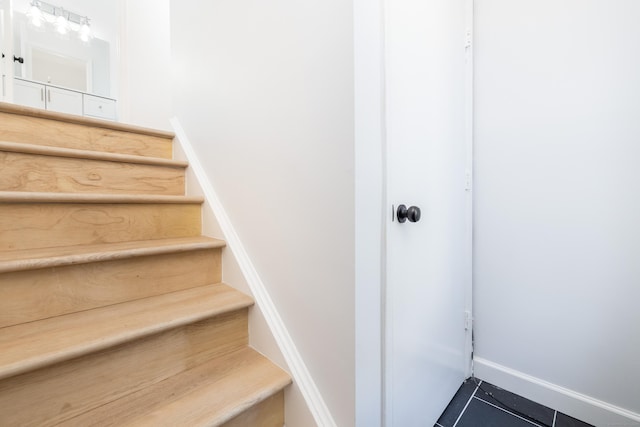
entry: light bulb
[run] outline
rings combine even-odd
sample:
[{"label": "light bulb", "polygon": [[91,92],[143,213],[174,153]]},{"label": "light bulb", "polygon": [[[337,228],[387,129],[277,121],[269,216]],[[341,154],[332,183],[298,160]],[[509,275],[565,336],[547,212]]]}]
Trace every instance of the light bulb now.
[{"label": "light bulb", "polygon": [[67,19],[63,15],[59,15],[56,19],[55,26],[56,29],[59,34],[63,35],[67,34],[68,30],[68,23]]},{"label": "light bulb", "polygon": [[35,2],[33,3],[30,8],[28,13],[27,14],[30,20],[30,22],[34,27],[38,28],[42,27],[42,26],[44,22],[44,17],[42,12]]},{"label": "light bulb", "polygon": [[89,18],[87,17],[83,17],[85,18],[82,18],[78,32],[78,36],[82,42],[87,43],[93,38],[93,33],[92,35],[91,29],[89,25]]},{"label": "light bulb", "polygon": [[80,28],[79,33],[79,37],[81,41],[85,42],[85,43],[90,41],[92,37],[91,29],[87,23],[84,23]]}]

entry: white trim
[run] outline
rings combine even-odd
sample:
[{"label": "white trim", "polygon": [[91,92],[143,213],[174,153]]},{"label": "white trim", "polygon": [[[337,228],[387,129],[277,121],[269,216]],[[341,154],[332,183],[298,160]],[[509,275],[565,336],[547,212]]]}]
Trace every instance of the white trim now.
[{"label": "white trim", "polygon": [[389,215],[391,210],[392,222],[395,214],[390,195],[390,176],[389,156],[390,152],[389,135],[390,131],[389,126],[389,49],[389,4],[390,0],[382,0],[380,23],[381,27],[382,49],[381,56],[382,66],[381,77],[382,89],[381,109],[382,135],[382,175],[383,183],[382,190],[383,210],[382,219],[381,276],[381,318],[382,372],[382,402],[381,415],[382,427],[393,427],[393,409],[392,395],[393,385],[392,364],[394,359],[392,345],[393,332],[392,328],[393,304],[390,281],[389,254]]},{"label": "white trim", "polygon": [[473,208],[474,202],[473,187],[474,121],[474,14],[475,6],[473,0],[465,0],[465,29],[469,43],[465,48],[466,59],[465,66],[465,120],[466,178],[467,189],[466,206],[466,240],[467,252],[465,257],[467,277],[465,283],[465,309],[470,315],[471,326],[467,331],[465,339],[465,356],[468,357],[465,375],[468,377],[473,376],[473,330],[474,320],[473,293],[473,221],[474,215]]},{"label": "white trim", "polygon": [[205,201],[212,209],[223,233],[227,246],[231,251],[236,259],[247,282],[257,305],[261,310],[274,337],[284,357],[294,381],[301,391],[310,411],[318,425],[322,427],[335,427],[336,424],[301,356],[298,351],[266,288],[254,266],[224,209],[216,193],[185,132],[177,118],[173,117],[170,121],[177,139],[204,194]]},{"label": "white trim", "polygon": [[355,355],[355,427],[380,427],[382,423],[383,399],[383,281],[385,276],[384,243],[386,212],[383,163],[384,115],[383,71],[384,66],[382,46],[383,37],[382,18],[383,0],[354,0],[354,90],[355,190],[355,333],[356,339]]},{"label": "white trim", "polygon": [[[117,53],[117,75],[111,77],[116,79],[115,86],[113,79],[111,82],[111,96],[117,99],[117,116],[121,122],[130,122],[130,101],[129,78],[129,68],[128,57],[129,51],[127,47],[127,4],[126,0],[117,0],[118,28],[118,32],[115,49]],[[114,93],[114,85],[117,92],[118,93]],[[113,72],[113,65],[111,70]]]},{"label": "white trim", "polygon": [[530,399],[591,424],[598,426],[615,426],[636,427],[640,426],[640,414],[627,410],[566,388],[529,375],[501,365],[479,357],[474,357],[475,376],[488,382]]}]

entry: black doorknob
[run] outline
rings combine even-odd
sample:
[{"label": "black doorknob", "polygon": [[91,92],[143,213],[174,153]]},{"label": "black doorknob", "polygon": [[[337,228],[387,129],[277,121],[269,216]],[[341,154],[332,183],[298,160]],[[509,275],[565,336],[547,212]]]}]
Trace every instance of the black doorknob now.
[{"label": "black doorknob", "polygon": [[406,222],[407,218],[410,222],[418,222],[421,217],[421,212],[420,208],[416,206],[412,206],[408,208],[403,204],[400,204],[397,209],[397,216],[398,222],[402,223]]}]

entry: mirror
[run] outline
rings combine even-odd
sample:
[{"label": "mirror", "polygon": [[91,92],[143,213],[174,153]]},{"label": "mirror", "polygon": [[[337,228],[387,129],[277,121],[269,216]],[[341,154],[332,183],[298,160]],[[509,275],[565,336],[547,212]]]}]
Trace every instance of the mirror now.
[{"label": "mirror", "polygon": [[84,60],[68,57],[52,52],[34,47],[31,51],[31,79],[35,81],[45,82],[85,92],[89,92],[88,83],[91,77],[90,72],[90,63]]},{"label": "mirror", "polygon": [[110,60],[110,43],[95,37],[88,43],[84,43],[78,37],[69,36],[64,38],[57,36],[55,32],[50,30],[41,31],[28,24],[27,16],[23,13],[13,10],[13,54],[18,58],[22,58],[22,62],[14,61],[14,76],[20,78],[54,85],[107,97],[111,97]]}]

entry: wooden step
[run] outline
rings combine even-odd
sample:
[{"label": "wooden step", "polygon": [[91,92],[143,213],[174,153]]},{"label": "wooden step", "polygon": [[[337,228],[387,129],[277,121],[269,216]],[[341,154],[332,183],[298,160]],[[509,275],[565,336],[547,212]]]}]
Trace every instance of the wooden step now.
[{"label": "wooden step", "polygon": [[109,204],[148,204],[152,203],[157,204],[201,204],[205,200],[201,197],[150,195],[90,194],[62,193],[32,192],[0,191],[0,203],[22,203],[39,204],[46,203],[55,204],[78,203]]},{"label": "wooden step", "polygon": [[[124,398],[145,388],[164,381],[173,376],[223,355],[239,350],[247,345],[248,339],[247,302],[234,304],[237,309],[230,311],[231,307],[228,303],[222,312],[193,323],[180,324],[98,351],[8,378],[0,382],[0,425],[33,426],[46,426],[53,425],[104,405],[114,400]],[[126,316],[124,321],[112,320],[124,326],[131,316]],[[161,310],[155,321],[160,322],[165,311]],[[201,307],[196,307],[197,312],[203,311]],[[178,320],[185,315],[179,312]],[[134,318],[133,329],[138,325]],[[155,317],[150,312],[147,317]],[[91,327],[89,322],[84,328]]]},{"label": "wooden step", "polygon": [[0,191],[102,193],[183,195],[185,186],[185,169],[188,163],[155,158],[44,146],[0,141]]},{"label": "wooden step", "polygon": [[0,251],[7,251],[77,245],[82,245],[197,236],[201,235],[201,204],[203,199],[198,197],[135,195],[116,195],[56,193],[0,192]]},{"label": "wooden step", "polygon": [[219,284],[189,289],[153,297],[13,326],[0,329],[0,379],[6,378],[102,350],[128,342],[226,313],[246,308],[253,304],[251,298],[223,284]]},{"label": "wooden step", "polygon": [[284,424],[284,404],[282,390],[291,383],[289,375],[249,347],[219,358],[218,358],[161,382],[62,423],[63,426],[127,426],[172,427],[177,426],[280,427]]},{"label": "wooden step", "polygon": [[0,252],[0,327],[13,325],[153,296],[222,281],[220,248],[224,246],[224,241],[202,237],[178,239],[168,239],[100,245],[79,246],[10,252]]},{"label": "wooden step", "polygon": [[172,142],[174,137],[174,133],[153,130],[124,124],[52,112],[4,103],[0,103],[0,140],[19,142],[48,146],[52,146],[154,157],[170,159],[172,155]]},{"label": "wooden step", "polygon": [[56,267],[89,263],[109,261],[154,255],[220,248],[225,246],[225,241],[203,236],[195,237],[137,241],[107,244],[85,245],[5,252],[0,252],[0,273]]}]

